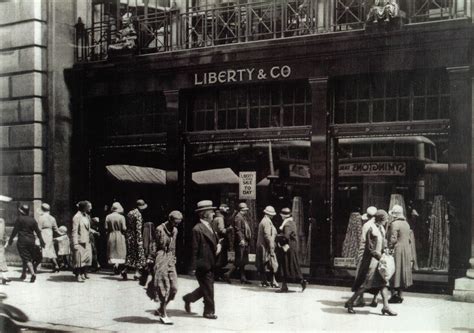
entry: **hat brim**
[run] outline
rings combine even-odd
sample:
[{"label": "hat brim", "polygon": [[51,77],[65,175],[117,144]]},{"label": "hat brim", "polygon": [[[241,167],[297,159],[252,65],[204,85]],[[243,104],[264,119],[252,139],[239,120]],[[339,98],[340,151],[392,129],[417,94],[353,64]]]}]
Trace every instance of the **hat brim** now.
[{"label": "hat brim", "polygon": [[240,211],[247,211],[250,209],[247,207],[246,208],[242,208],[238,210]]},{"label": "hat brim", "polygon": [[137,206],[139,209],[145,209],[149,206],[145,203],[146,204]]},{"label": "hat brim", "polygon": [[218,208],[216,207],[210,206],[212,207],[204,207],[196,209],[195,212],[210,210],[215,210]]},{"label": "hat brim", "polygon": [[264,210],[263,212],[268,215],[273,216],[277,215],[276,214],[276,212],[271,212]]}]

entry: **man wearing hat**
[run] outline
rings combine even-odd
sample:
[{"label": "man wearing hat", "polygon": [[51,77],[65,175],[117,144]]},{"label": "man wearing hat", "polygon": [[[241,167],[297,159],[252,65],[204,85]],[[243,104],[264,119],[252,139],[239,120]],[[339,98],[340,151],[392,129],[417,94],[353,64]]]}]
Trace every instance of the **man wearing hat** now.
[{"label": "man wearing hat", "polygon": [[140,199],[136,201],[136,208],[130,211],[127,215],[127,228],[126,232],[127,248],[126,267],[121,274],[123,279],[127,280],[127,268],[131,268],[135,270],[134,280],[138,280],[140,277],[140,272],[146,265],[146,261],[143,243],[143,236],[142,232],[143,228],[143,219],[142,212],[148,207],[144,200]]},{"label": "man wearing hat", "polygon": [[248,213],[249,209],[246,203],[243,202],[238,205],[238,212],[234,218],[234,246],[235,256],[234,267],[227,273],[227,277],[231,278],[230,277],[235,270],[239,270],[240,274],[240,280],[242,284],[250,284],[245,275],[245,266],[249,260],[249,247],[252,237],[252,232],[246,217]]},{"label": "man wearing hat", "polygon": [[221,240],[222,248],[221,252],[217,258],[216,268],[215,273],[215,278],[217,281],[222,280],[230,281],[224,273],[225,271],[225,267],[228,263],[228,257],[229,239],[228,234],[232,231],[233,227],[232,226],[226,227],[226,223],[225,219],[229,213],[230,207],[224,203],[219,206],[219,209],[215,212],[215,216],[211,224],[214,231]]},{"label": "man wearing hat", "polygon": [[192,251],[191,266],[195,273],[196,278],[200,286],[192,292],[187,294],[183,297],[186,312],[191,313],[191,304],[204,297],[204,310],[203,317],[210,319],[218,319],[215,314],[214,291],[214,269],[216,264],[216,260],[221,250],[221,245],[218,238],[211,225],[214,217],[214,211],[216,208],[210,200],[198,201],[196,212],[199,216],[200,222],[195,225],[192,231]]}]

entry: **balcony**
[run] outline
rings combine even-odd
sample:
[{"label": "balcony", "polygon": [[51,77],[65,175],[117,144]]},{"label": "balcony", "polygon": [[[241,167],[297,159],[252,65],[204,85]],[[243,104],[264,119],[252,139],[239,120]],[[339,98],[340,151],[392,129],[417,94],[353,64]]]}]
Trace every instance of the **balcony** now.
[{"label": "balcony", "polygon": [[[189,49],[212,47],[217,45],[245,43],[254,41],[287,38],[298,36],[324,34],[365,29],[368,25],[375,24],[370,5],[371,1],[363,0],[253,0],[239,1],[225,2],[219,5],[190,7],[185,10],[180,10],[172,7],[157,11],[150,15],[132,15],[128,12],[122,18],[122,22],[117,22],[106,17],[87,28],[80,22],[76,25],[76,62],[103,61],[122,54],[142,54],[166,52]],[[399,0],[399,10],[395,19],[406,24],[411,24],[458,19],[470,16],[471,4],[470,0]],[[379,23],[385,24],[389,19],[379,18]]]}]

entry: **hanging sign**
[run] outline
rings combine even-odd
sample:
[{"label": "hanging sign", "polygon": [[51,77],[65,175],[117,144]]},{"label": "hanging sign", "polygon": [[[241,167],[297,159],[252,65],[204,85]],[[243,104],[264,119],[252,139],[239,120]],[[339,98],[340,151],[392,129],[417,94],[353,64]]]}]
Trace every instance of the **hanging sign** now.
[{"label": "hanging sign", "polygon": [[339,176],[406,176],[406,162],[359,162],[357,163],[348,163],[340,164],[338,170]]},{"label": "hanging sign", "polygon": [[239,199],[241,200],[245,200],[249,199],[254,200],[256,199],[256,172],[252,171],[247,171],[243,172],[239,172]]},{"label": "hanging sign", "polygon": [[201,73],[194,73],[194,86],[209,85],[231,83],[259,81],[264,81],[270,79],[285,79],[291,77],[292,70],[289,65],[283,65],[281,66],[274,66],[270,68],[259,68],[253,67],[249,68],[227,69],[219,71],[212,71]]}]

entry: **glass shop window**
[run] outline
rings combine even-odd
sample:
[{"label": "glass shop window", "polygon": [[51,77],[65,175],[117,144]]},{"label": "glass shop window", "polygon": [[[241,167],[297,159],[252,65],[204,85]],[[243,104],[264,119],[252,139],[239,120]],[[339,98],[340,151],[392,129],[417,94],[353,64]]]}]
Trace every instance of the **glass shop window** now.
[{"label": "glass shop window", "polygon": [[[402,206],[410,232],[410,246],[408,250],[412,258],[413,270],[423,272],[447,272],[450,265],[450,252],[463,253],[460,245],[450,246],[450,242],[462,244],[463,231],[462,220],[459,216],[461,203],[456,199],[448,200],[448,187],[449,181],[447,172],[448,158],[448,135],[434,135],[430,136],[378,137],[338,139],[337,169],[335,180],[335,202],[333,218],[336,266],[355,268],[363,222],[361,216],[370,205],[388,211],[396,204]],[[386,228],[389,235],[395,219],[390,216]],[[345,153],[352,150],[352,155]]]},{"label": "glass shop window", "polygon": [[[267,205],[273,206],[278,213],[284,207],[290,208],[298,230],[299,241],[296,249],[300,257],[302,265],[309,266],[310,260],[310,195],[310,143],[309,139],[302,138],[289,141],[275,140],[271,139],[252,142],[234,142],[230,143],[214,142],[190,145],[191,160],[190,161],[191,183],[187,184],[192,208],[200,200],[208,199],[213,201],[216,207],[225,202],[231,208],[231,212],[225,219],[227,225],[232,225],[239,202],[245,202],[249,208],[249,212],[246,218],[252,233],[250,244],[250,260],[252,264],[255,259],[255,248],[258,232],[258,225],[263,217],[263,211]],[[250,174],[250,191],[244,192],[238,187],[243,172]],[[277,228],[283,223],[279,214],[273,220]],[[234,251],[233,235],[229,235],[230,252]],[[229,255],[232,261],[234,253]]]},{"label": "glass shop window", "polygon": [[159,93],[154,93],[127,95],[97,100],[92,102],[91,106],[100,116],[103,127],[98,133],[106,137],[162,133],[167,131],[167,126],[170,115],[167,111],[165,97],[160,91]]},{"label": "glass shop window", "polygon": [[202,131],[225,130],[276,127],[311,126],[311,97],[308,84],[303,82],[296,82],[291,84],[284,83],[280,84],[240,86],[216,89],[197,90],[195,94],[188,100],[187,107],[188,122],[187,127],[189,131]]},{"label": "glass shop window", "polygon": [[332,120],[333,124],[373,123],[382,122],[412,121],[449,119],[449,83],[445,71],[434,71],[432,72],[398,72],[342,77],[333,81],[334,108]]}]

